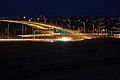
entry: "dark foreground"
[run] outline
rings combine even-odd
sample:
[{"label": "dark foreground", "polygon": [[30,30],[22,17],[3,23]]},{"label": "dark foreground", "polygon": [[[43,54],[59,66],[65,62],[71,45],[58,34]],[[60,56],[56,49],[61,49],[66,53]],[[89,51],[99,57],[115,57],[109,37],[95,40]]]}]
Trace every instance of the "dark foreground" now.
[{"label": "dark foreground", "polygon": [[120,54],[120,39],[95,39],[93,40],[88,40],[80,42],[60,42],[52,43],[26,42],[11,42],[5,43],[7,42],[1,43],[0,44],[0,76],[1,80],[8,78],[10,79],[21,80],[120,80]]}]

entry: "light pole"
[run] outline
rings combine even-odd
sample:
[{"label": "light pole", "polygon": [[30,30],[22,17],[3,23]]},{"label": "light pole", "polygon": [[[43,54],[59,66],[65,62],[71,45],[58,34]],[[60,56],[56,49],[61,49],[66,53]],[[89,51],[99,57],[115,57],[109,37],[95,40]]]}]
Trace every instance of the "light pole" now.
[{"label": "light pole", "polygon": [[71,27],[71,22],[68,18],[69,23],[68,27],[69,25],[69,30]]},{"label": "light pole", "polygon": [[31,21],[31,19],[28,20]]},{"label": "light pole", "polygon": [[101,28],[102,27],[98,26],[98,34],[101,34]]},{"label": "light pole", "polygon": [[80,28],[78,27],[79,38],[80,40]]},{"label": "light pole", "polygon": [[107,34],[107,28],[106,30],[106,36]]},{"label": "light pole", "polygon": [[83,22],[83,28],[84,32],[83,30],[84,34],[86,30],[85,29],[85,22]]},{"label": "light pole", "polygon": [[26,20],[26,17],[24,15],[23,20]]},{"label": "light pole", "polygon": [[44,20],[44,24],[46,24],[46,20],[47,20],[45,16],[43,16]]},{"label": "light pole", "polygon": [[68,20],[69,24],[68,23],[69,30],[71,27],[71,22],[70,17],[72,16],[69,16]]},{"label": "light pole", "polygon": [[100,31],[100,27],[98,25],[98,35]]},{"label": "light pole", "polygon": [[93,28],[93,34],[94,32],[94,24],[92,22]]},{"label": "light pole", "polygon": [[39,23],[40,18],[37,18],[37,19]]},{"label": "light pole", "polygon": [[25,15],[23,18],[26,19]]}]

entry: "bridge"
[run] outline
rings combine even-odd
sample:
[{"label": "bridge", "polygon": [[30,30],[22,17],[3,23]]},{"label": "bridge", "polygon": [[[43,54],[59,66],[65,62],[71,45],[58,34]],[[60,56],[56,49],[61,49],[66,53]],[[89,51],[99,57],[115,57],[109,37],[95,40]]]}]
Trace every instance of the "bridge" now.
[{"label": "bridge", "polygon": [[[22,38],[20,39],[0,39],[0,41],[13,41],[11,40],[16,41],[48,41],[46,42],[51,41],[63,41],[61,40],[66,41],[77,41],[86,39],[90,39],[94,37],[92,35],[92,37],[82,33],[81,34],[79,30],[73,30],[67,29],[57,26],[46,24],[35,22],[28,21],[12,20],[0,20],[0,22],[13,23],[21,24],[23,25],[27,25],[33,28],[35,28],[38,30],[33,30],[33,33],[31,34],[23,34],[23,27],[21,30],[22,34],[16,36],[18,36]],[[41,32],[43,34],[36,34],[37,32]]]}]

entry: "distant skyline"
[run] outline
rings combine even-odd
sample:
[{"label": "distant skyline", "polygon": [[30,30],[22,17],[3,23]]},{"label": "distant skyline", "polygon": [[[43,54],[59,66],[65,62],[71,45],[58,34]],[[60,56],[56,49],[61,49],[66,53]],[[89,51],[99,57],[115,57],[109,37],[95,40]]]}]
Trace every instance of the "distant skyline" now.
[{"label": "distant skyline", "polygon": [[38,16],[42,15],[53,16],[71,16],[69,15],[74,16],[120,16],[120,11],[119,7],[120,9],[119,1],[111,0],[0,0],[0,16],[6,16],[10,17],[11,16],[17,17],[18,16]]}]

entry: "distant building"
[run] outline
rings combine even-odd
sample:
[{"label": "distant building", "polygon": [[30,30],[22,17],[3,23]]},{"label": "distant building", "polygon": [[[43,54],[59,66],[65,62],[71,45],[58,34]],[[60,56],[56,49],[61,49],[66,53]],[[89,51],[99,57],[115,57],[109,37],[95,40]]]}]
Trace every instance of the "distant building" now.
[{"label": "distant building", "polygon": [[115,34],[120,34],[120,28],[113,27],[112,29],[112,33]]}]

